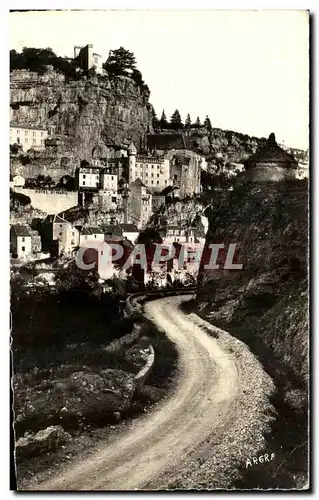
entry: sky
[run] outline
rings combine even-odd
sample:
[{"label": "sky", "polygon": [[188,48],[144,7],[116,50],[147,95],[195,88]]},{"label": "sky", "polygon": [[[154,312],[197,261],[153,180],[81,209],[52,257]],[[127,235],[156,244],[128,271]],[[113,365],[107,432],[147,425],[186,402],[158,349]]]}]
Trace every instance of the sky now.
[{"label": "sky", "polygon": [[159,116],[164,108],[168,119],[177,108],[184,121],[188,112],[194,122],[198,115],[202,122],[208,114],[214,127],[235,131],[266,138],[273,131],[278,141],[297,148],[308,149],[309,100],[308,15],[305,11],[290,10],[248,10],[244,11],[202,10],[133,10],[75,11],[66,11],[14,12],[9,14],[9,26],[10,48],[21,52],[23,46],[42,48],[51,47],[57,55],[73,57],[73,45],[93,44],[94,50],[107,58],[110,49],[116,49],[122,46],[134,53],[140,71],[151,92],[150,100]]}]

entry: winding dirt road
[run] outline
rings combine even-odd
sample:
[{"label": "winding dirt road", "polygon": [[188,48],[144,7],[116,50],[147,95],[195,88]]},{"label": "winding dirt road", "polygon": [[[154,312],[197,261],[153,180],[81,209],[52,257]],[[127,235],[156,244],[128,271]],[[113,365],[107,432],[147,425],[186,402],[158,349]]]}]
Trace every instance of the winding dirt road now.
[{"label": "winding dirt road", "polygon": [[133,422],[133,426],[129,431],[97,453],[90,456],[78,464],[71,466],[58,476],[32,487],[35,490],[148,490],[161,489],[184,469],[190,456],[213,432],[218,438],[218,429],[230,424],[232,417],[231,404],[236,399],[238,378],[235,362],[231,355],[222,350],[215,339],[207,334],[179,310],[179,304],[190,296],[178,296],[151,301],[145,307],[147,316],[157,325],[165,331],[167,335],[176,345],[179,351],[179,368],[176,389],[170,398],[163,401],[155,410]]}]

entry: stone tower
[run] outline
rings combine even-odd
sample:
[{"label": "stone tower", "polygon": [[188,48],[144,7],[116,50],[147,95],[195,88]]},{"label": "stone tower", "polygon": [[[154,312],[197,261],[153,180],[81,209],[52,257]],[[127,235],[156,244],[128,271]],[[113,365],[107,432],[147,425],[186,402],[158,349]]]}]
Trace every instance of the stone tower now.
[{"label": "stone tower", "polygon": [[124,212],[124,216],[123,223],[125,223],[126,224],[130,222],[131,214],[131,190],[127,184],[123,189],[122,192],[123,208]]},{"label": "stone tower", "polygon": [[129,171],[128,179],[129,183],[133,181],[135,178],[135,176],[131,174],[134,172],[135,172],[137,150],[133,142],[132,140],[128,148]]}]

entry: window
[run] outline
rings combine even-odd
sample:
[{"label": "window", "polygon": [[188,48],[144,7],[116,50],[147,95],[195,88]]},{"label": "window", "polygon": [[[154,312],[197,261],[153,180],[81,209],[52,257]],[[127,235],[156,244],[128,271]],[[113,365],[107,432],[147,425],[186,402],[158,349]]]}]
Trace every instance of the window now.
[{"label": "window", "polygon": [[25,239],[26,238],[22,237],[22,242],[25,242]]},{"label": "window", "polygon": [[41,132],[41,137],[43,137],[44,133],[45,132]]},{"label": "window", "polygon": [[83,182],[83,186],[86,184],[84,180]]},{"label": "window", "polygon": [[99,181],[96,181],[96,186],[98,186],[99,185]]},{"label": "window", "polygon": [[96,235],[94,235],[94,238],[96,238]]},{"label": "window", "polygon": [[33,132],[33,137],[36,137],[36,132]]},{"label": "window", "polygon": [[152,172],[151,176],[154,177],[154,174]]},{"label": "window", "polygon": [[153,170],[154,166],[154,165],[152,165],[151,167]]},{"label": "window", "polygon": [[101,251],[101,257],[103,255],[103,251]]},{"label": "window", "polygon": [[159,174],[157,174],[158,179],[159,178]]},{"label": "window", "polygon": [[60,228],[64,227],[62,226],[64,225],[60,224]]},{"label": "window", "polygon": [[154,183],[153,179],[151,182],[152,186]]},{"label": "window", "polygon": [[111,180],[113,181],[114,180],[114,176],[111,176]]},{"label": "window", "polygon": [[84,175],[83,173],[83,179],[87,178],[86,177],[85,173]]},{"label": "window", "polygon": [[44,141],[42,140],[41,140],[41,144],[42,146]]},{"label": "window", "polygon": [[37,140],[33,139],[33,144],[36,144],[36,141]]},{"label": "window", "polygon": [[25,143],[28,143],[28,138],[25,138]]},{"label": "window", "polygon": [[157,181],[157,185],[159,185],[159,181]]},{"label": "window", "polygon": [[25,249],[25,246],[22,246],[22,250],[24,253]]},{"label": "window", "polygon": [[60,231],[59,236],[62,236],[62,232],[61,233]]},{"label": "window", "polygon": [[17,134],[19,135],[20,134],[20,130],[17,130]]},{"label": "window", "polygon": [[28,131],[26,129],[25,132],[25,136],[28,135]]}]

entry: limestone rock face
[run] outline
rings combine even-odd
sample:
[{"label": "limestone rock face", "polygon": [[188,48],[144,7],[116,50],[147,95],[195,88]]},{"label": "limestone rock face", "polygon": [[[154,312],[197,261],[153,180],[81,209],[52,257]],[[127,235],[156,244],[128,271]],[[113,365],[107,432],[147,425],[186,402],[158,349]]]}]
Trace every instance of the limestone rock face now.
[{"label": "limestone rock face", "polygon": [[61,76],[52,71],[42,76],[23,70],[11,72],[10,93],[11,121],[26,124],[40,125],[46,127],[53,127],[56,135],[61,137],[61,154],[65,151],[71,152],[75,157],[83,159],[91,159],[94,148],[97,155],[103,156],[107,151],[107,145],[116,145],[127,144],[132,140],[138,145],[146,130],[151,130],[152,117],[148,91],[140,89],[133,80],[127,77],[118,77],[110,81],[108,77],[87,79],[83,76],[80,80],[67,81]]}]

